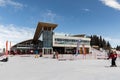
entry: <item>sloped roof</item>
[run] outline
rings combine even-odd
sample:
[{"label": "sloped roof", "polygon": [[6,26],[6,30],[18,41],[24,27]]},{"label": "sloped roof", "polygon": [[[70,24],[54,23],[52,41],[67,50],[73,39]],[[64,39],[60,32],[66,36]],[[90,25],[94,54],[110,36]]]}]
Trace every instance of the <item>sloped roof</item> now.
[{"label": "sloped roof", "polygon": [[[30,40],[26,40],[18,43],[12,46],[13,47],[17,47],[18,44],[21,44],[32,43],[33,39],[28,39]],[[39,40],[37,40],[37,43],[42,42]]]},{"label": "sloped roof", "polygon": [[39,22],[36,29],[33,39],[33,42],[37,41],[39,38],[41,34],[43,27],[45,31],[45,29],[48,30],[52,30],[50,29],[54,30],[57,26],[57,24],[50,23],[40,22]]}]

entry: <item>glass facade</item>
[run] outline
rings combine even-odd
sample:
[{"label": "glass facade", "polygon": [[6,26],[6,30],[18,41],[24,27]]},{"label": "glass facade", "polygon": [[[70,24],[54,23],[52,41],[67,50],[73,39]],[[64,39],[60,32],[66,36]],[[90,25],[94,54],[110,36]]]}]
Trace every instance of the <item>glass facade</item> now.
[{"label": "glass facade", "polygon": [[[55,38],[55,44],[63,44],[68,45],[66,44],[71,45],[77,45],[78,40],[74,39],[67,39]],[[90,45],[90,41],[86,40],[82,40],[81,39],[80,44],[89,45]]]},{"label": "glass facade", "polygon": [[52,47],[52,31],[43,31],[43,47]]}]

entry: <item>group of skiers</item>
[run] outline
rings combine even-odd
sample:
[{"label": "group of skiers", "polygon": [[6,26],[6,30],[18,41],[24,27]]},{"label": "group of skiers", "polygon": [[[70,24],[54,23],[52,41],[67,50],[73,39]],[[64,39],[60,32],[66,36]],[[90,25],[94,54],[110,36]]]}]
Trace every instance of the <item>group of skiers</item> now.
[{"label": "group of skiers", "polygon": [[[111,59],[111,63],[110,67],[117,67],[116,63],[117,55],[116,51],[111,51],[109,54],[107,59]],[[54,58],[58,59],[58,52],[55,50],[53,53],[53,59],[56,59]]]},{"label": "group of skiers", "polygon": [[[111,51],[109,54],[107,59],[111,59],[111,63],[110,67],[117,67],[116,63],[117,55],[116,51]],[[58,59],[58,53],[59,52],[55,51],[53,53],[53,59],[56,59],[54,58]]]},{"label": "group of skiers", "polygon": [[[110,67],[117,67],[116,63],[117,55],[116,51],[111,51],[109,54],[107,59],[111,59],[111,63]],[[58,59],[58,53],[59,52],[55,51],[53,53],[53,59],[56,59],[54,58]],[[8,57],[4,58],[1,60],[0,61],[1,62],[7,62],[8,61]],[[42,53],[40,53],[40,57],[42,57]]]}]

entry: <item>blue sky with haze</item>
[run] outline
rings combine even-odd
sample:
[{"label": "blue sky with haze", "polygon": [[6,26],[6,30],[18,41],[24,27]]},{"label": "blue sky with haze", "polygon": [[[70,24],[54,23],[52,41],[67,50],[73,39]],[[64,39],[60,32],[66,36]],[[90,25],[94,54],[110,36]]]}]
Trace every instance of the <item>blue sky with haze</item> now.
[{"label": "blue sky with haze", "polygon": [[3,47],[4,47],[5,43],[6,40],[10,41],[14,44],[24,40],[33,38],[33,35],[37,25],[39,21],[44,22],[50,22],[58,24],[58,26],[55,30],[55,32],[59,33],[76,34],[81,34],[92,35],[97,34],[95,35],[100,35],[104,38],[110,42],[113,47],[120,44],[120,0],[0,0],[0,44],[0,48]]}]

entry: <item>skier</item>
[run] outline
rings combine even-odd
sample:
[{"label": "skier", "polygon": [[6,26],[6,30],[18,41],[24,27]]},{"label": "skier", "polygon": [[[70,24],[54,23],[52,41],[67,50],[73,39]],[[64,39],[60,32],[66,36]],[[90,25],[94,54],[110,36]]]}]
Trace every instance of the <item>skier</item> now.
[{"label": "skier", "polygon": [[39,57],[42,57],[42,52],[38,53],[40,54]]},{"label": "skier", "polygon": [[59,53],[55,50],[53,53],[53,59],[58,59],[58,55]]},{"label": "skier", "polygon": [[8,57],[4,58],[1,60],[0,61],[1,62],[7,62],[8,61]]},{"label": "skier", "polygon": [[56,52],[54,50],[53,55],[53,59],[55,59]]},{"label": "skier", "polygon": [[109,67],[117,67],[116,62],[115,62],[117,58],[117,53],[115,51],[111,53],[110,54],[108,59],[111,59],[111,66]]}]

